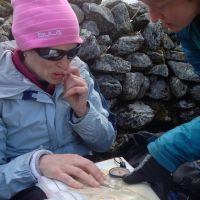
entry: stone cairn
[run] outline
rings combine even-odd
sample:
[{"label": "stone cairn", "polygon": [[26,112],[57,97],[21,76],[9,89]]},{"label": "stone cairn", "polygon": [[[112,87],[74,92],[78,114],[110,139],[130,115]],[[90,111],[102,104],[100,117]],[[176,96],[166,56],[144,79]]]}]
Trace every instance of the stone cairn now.
[{"label": "stone cairn", "polygon": [[[144,131],[158,133],[166,131],[182,123],[189,121],[200,114],[200,109],[199,105],[200,97],[200,86],[198,77],[193,71],[192,66],[188,63],[179,43],[173,33],[168,30],[162,28],[160,23],[151,23],[148,16],[147,9],[141,2],[131,4],[127,4],[119,0],[109,0],[105,1],[97,0],[68,0],[77,15],[81,29],[81,35],[85,41],[79,51],[79,57],[88,64],[91,71],[99,84],[102,93],[106,99],[112,112],[116,114],[117,121],[118,139],[118,146],[126,134],[133,134],[139,131]],[[15,46],[11,32],[12,16],[12,9],[9,1],[4,0],[0,0],[0,53],[5,49],[12,48]]]}]

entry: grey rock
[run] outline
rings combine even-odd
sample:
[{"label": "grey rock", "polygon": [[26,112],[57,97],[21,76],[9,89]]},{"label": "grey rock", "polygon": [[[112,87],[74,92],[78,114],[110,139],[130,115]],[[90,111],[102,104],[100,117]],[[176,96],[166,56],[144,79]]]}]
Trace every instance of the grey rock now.
[{"label": "grey rock", "polygon": [[117,98],[115,99],[107,99],[106,101],[108,104],[109,109],[113,109],[117,104],[118,103],[118,99]]},{"label": "grey rock", "polygon": [[162,27],[161,27],[160,23],[149,23],[145,28],[143,33],[143,37],[145,38],[147,45],[150,49],[155,50],[159,47],[162,39],[163,35]]},{"label": "grey rock", "polygon": [[178,45],[177,43],[174,49],[174,51],[178,51],[183,52],[182,46],[180,44]]},{"label": "grey rock", "polygon": [[120,109],[118,113],[117,114],[117,123],[120,127],[134,129],[142,129],[144,126],[152,121],[155,115],[153,109],[151,109],[151,107],[141,102],[135,102],[134,104],[130,104],[123,109]]},{"label": "grey rock", "polygon": [[131,21],[132,19],[133,29],[135,31],[143,31],[145,28],[149,23],[150,22],[148,13],[145,13],[137,17],[135,17],[134,21],[132,17]]},{"label": "grey rock", "polygon": [[148,100],[148,104],[155,112],[154,123],[155,121],[157,125],[158,123],[159,122],[168,122],[172,121],[172,117],[170,111],[164,103],[160,101],[155,101],[155,100],[152,102],[153,101],[149,102]]},{"label": "grey rock", "polygon": [[182,122],[186,122],[190,121],[195,118],[199,116],[200,116],[200,107],[196,107],[185,111],[181,111],[179,116]]},{"label": "grey rock", "polygon": [[109,46],[103,45],[99,45],[100,49],[101,55],[103,54],[107,54],[109,49]]},{"label": "grey rock", "polygon": [[5,19],[1,17],[0,18],[0,25],[2,25],[4,23]]},{"label": "grey rock", "polygon": [[171,90],[173,95],[177,98],[184,97],[182,96],[186,95],[187,91],[188,88],[186,84],[184,84],[181,80],[176,77],[172,77],[170,80],[170,84]]},{"label": "grey rock", "polygon": [[0,35],[5,36],[8,38],[9,34],[8,32],[4,31],[2,27],[0,27]]},{"label": "grey rock", "polygon": [[104,45],[109,46],[112,44],[112,41],[109,35],[102,35],[100,36],[99,36],[97,40],[100,45]]},{"label": "grey rock", "polygon": [[2,42],[9,41],[8,37],[4,36],[6,35],[1,35],[0,33],[0,42]]},{"label": "grey rock", "polygon": [[171,96],[169,87],[166,81],[164,80],[157,80],[150,84],[150,90],[148,94],[147,95],[151,98],[157,100],[161,99],[164,100],[169,100]]},{"label": "grey rock", "polygon": [[83,21],[84,19],[84,13],[81,9],[80,7],[75,4],[71,4],[71,6],[74,11],[75,12],[78,19],[80,25]]},{"label": "grey rock", "polygon": [[97,59],[91,67],[94,71],[106,73],[119,74],[126,73],[131,71],[131,64],[127,61],[126,61],[121,58],[112,56],[113,55],[108,54],[104,54],[98,59]]},{"label": "grey rock", "polygon": [[154,52],[156,51],[147,51],[147,53],[146,53],[150,58],[153,63],[158,64],[164,64],[165,63],[164,52],[162,50],[158,51]]},{"label": "grey rock", "polygon": [[169,73],[169,72],[168,68],[166,64],[159,64],[161,65],[156,65],[152,67],[149,71],[149,74],[158,75],[159,76],[168,77]]},{"label": "grey rock", "polygon": [[129,13],[130,18],[132,21],[136,18],[135,17],[142,15],[143,13],[140,12],[140,7],[137,5],[128,4],[126,3],[127,8]]},{"label": "grey rock", "polygon": [[[132,100],[142,98],[144,96],[145,92],[149,87],[148,83],[150,82],[146,83],[147,79],[146,78],[142,73],[137,72],[135,73],[126,73],[125,79],[123,83],[123,93],[121,97],[124,100]],[[142,88],[142,94],[140,91]]]},{"label": "grey rock", "polygon": [[112,77],[116,79],[121,83],[125,80],[126,73],[122,73],[120,74],[112,74]]},{"label": "grey rock", "polygon": [[191,91],[189,91],[192,98],[197,101],[200,101],[200,85],[195,85],[189,90]]},{"label": "grey rock", "polygon": [[125,4],[126,3],[120,3],[118,4],[111,9],[111,11],[113,15],[113,17],[117,26],[117,32],[113,33],[116,35],[129,34],[132,30],[132,24],[131,24],[128,10]]},{"label": "grey rock", "polygon": [[79,50],[78,55],[82,60],[86,61],[99,58],[100,56],[100,52],[101,54],[100,48],[95,37],[96,36],[90,35],[92,36],[89,36],[81,46],[81,48]]},{"label": "grey rock", "polygon": [[111,53],[113,53],[115,55],[127,55],[132,53],[141,48],[144,42],[144,39],[141,34],[136,34],[138,35],[131,36],[127,36],[121,37],[117,40],[113,44],[111,47]]},{"label": "grey rock", "polygon": [[119,5],[117,4],[124,2],[121,0],[106,0],[102,2],[101,5],[102,5],[110,9],[112,9],[114,6]]},{"label": "grey rock", "polygon": [[163,35],[162,42],[164,48],[167,49],[172,49],[176,46],[175,45],[174,43],[168,35],[164,33]]},{"label": "grey rock", "polygon": [[134,3],[133,3],[129,5],[136,8],[140,8],[139,9],[138,15],[141,15],[148,12],[148,9],[146,5],[141,1],[137,1]]},{"label": "grey rock", "polygon": [[10,2],[3,0],[5,1],[2,1],[1,5],[0,3],[0,17],[4,17],[2,18],[7,17],[11,14],[12,11],[12,8]]},{"label": "grey rock", "polygon": [[112,41],[109,35],[102,35],[98,37],[97,41],[100,46],[101,52],[101,54],[106,54],[108,50],[109,50],[112,43]]},{"label": "grey rock", "polygon": [[122,90],[122,86],[119,81],[113,78],[113,77],[109,75],[106,75],[102,76],[98,79],[97,80],[98,82],[102,93],[106,99],[110,99],[118,97],[121,94]]},{"label": "grey rock", "polygon": [[190,100],[187,100],[183,99],[179,101],[175,104],[175,107],[182,109],[188,109],[196,107],[196,103],[194,101]]},{"label": "grey rock", "polygon": [[85,14],[86,18],[86,19],[90,20],[94,20],[96,22],[101,34],[108,34],[116,31],[116,25],[112,14],[110,10],[107,8],[103,6],[98,5],[94,3],[84,3],[83,6],[83,10]]},{"label": "grey rock", "polygon": [[91,32],[94,36],[99,36],[99,30],[95,21],[84,21],[81,27],[84,29],[86,29]]},{"label": "grey rock", "polygon": [[5,33],[6,36],[9,37],[11,33],[12,19],[10,16],[9,18],[7,18],[1,27]]},{"label": "grey rock", "polygon": [[166,59],[176,61],[187,62],[187,59],[184,53],[185,52],[176,51],[172,50],[170,51],[166,51],[165,57]]},{"label": "grey rock", "polygon": [[81,8],[83,4],[84,3],[90,3],[101,4],[102,0],[69,0],[69,2],[80,6]]},{"label": "grey rock", "polygon": [[140,52],[137,52],[132,54],[127,57],[127,62],[128,60],[131,64],[132,68],[132,70],[143,70],[151,67],[152,65],[152,63],[149,57],[145,54]]},{"label": "grey rock", "polygon": [[149,78],[145,76],[143,82],[143,84],[142,84],[139,92],[137,96],[137,99],[140,99],[144,97],[146,93],[150,86],[150,82]]},{"label": "grey rock", "polygon": [[85,29],[81,29],[80,34],[84,41],[86,41],[90,36],[91,38],[92,34],[89,30]]},{"label": "grey rock", "polygon": [[200,80],[197,74],[194,73],[193,68],[189,63],[178,62],[174,61],[169,61],[168,63],[169,67],[173,70],[174,73],[179,79],[188,81],[192,81],[199,82]]},{"label": "grey rock", "polygon": [[[132,129],[139,129],[160,130],[165,131],[180,124],[200,115],[200,82],[199,78],[193,71],[192,67],[188,63],[181,46],[174,33],[169,30],[150,23],[146,7],[141,1],[132,4],[128,4],[119,0],[108,0],[108,2],[97,0],[69,0],[78,18],[81,28],[81,35],[85,42],[82,46],[79,53],[91,69],[99,83],[102,93],[106,98],[109,106],[112,111],[118,115],[118,119],[117,126],[119,135],[132,132]],[[8,0],[0,0],[0,5],[4,7],[2,12],[0,7],[0,41],[8,40],[12,39],[11,29],[12,19],[12,14],[7,7]],[[140,67],[131,67],[131,63],[127,61],[127,57],[135,53],[145,53],[153,63],[146,68]],[[147,114],[148,110],[143,109],[141,113],[132,109],[128,109],[127,104],[132,104],[138,99],[149,105],[155,116],[151,121],[148,115],[147,119],[143,116]],[[7,49],[13,50],[16,46],[9,41],[0,44],[0,54]],[[144,57],[140,55],[141,61],[136,61],[141,65],[144,61]],[[131,22],[133,30],[128,29],[127,23]],[[87,21],[94,21],[98,26],[94,26]],[[135,77],[131,75],[136,73]],[[5,17],[1,17],[2,13]],[[8,11],[11,14],[7,15]],[[100,33],[98,34],[97,27]],[[7,2],[2,4],[1,2]]]}]

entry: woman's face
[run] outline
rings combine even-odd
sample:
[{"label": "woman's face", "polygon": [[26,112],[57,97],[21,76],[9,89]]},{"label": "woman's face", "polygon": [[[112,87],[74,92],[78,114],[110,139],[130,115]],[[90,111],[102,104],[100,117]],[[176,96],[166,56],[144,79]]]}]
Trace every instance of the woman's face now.
[{"label": "woman's face", "polygon": [[[39,81],[45,81],[51,84],[57,85],[58,84],[63,80],[64,76],[64,72],[70,67],[70,63],[71,61],[66,55],[59,60],[54,61],[45,59],[38,54],[35,49],[32,49],[25,52],[24,51],[25,58],[24,62],[28,69],[37,77]],[[78,45],[76,44],[67,44],[69,45],[64,45],[49,47],[51,49],[61,50],[68,51],[75,48]]]},{"label": "woman's face", "polygon": [[199,14],[200,14],[200,1],[198,0],[141,0],[148,6],[149,10],[150,17],[153,23],[154,22],[161,20],[160,21],[164,27],[171,29],[173,32],[177,32],[184,28],[185,27]]}]

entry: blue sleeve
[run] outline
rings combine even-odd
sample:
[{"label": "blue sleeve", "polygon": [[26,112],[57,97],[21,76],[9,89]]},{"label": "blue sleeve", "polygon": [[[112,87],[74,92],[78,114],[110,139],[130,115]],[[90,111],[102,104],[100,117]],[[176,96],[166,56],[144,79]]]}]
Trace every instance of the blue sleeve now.
[{"label": "blue sleeve", "polygon": [[88,99],[89,106],[89,110],[88,112],[79,123],[72,123],[72,120],[71,123],[72,127],[83,140],[86,145],[91,149],[94,151],[101,152],[107,151],[111,146],[115,140],[116,136],[116,132],[115,119],[114,115],[109,111],[107,104],[105,100],[101,94],[96,84],[97,84],[87,70],[84,75],[86,80],[87,80],[89,92]]},{"label": "blue sleeve", "polygon": [[154,141],[149,144],[148,147],[149,152],[155,159],[158,163],[159,163],[169,171],[171,172],[175,171],[178,166],[188,161],[194,161],[200,159],[200,117],[198,117],[189,122],[179,126],[167,132],[163,135]]},{"label": "blue sleeve", "polygon": [[7,159],[6,154],[6,147],[7,149],[6,142],[6,136],[7,131],[5,126],[2,120],[2,118],[0,118],[0,198],[1,200],[5,199],[9,199],[14,195],[20,191],[32,186],[36,183],[36,179],[35,178],[31,172],[30,165],[29,163],[32,156],[33,152],[28,153],[18,157],[10,161]]},{"label": "blue sleeve", "polygon": [[178,39],[181,43],[185,54],[190,64],[193,66],[195,73],[199,75],[200,77],[200,32],[199,27],[197,28],[195,23],[193,22],[181,31],[177,33],[177,37]]}]

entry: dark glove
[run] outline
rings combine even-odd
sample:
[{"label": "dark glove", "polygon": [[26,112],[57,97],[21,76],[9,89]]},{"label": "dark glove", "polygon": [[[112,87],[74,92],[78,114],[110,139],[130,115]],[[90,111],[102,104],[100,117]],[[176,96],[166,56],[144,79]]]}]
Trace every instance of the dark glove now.
[{"label": "dark glove", "polygon": [[197,199],[199,200],[200,198],[200,192],[199,194],[200,186],[200,174],[199,165],[197,162],[194,162],[190,163],[186,163],[180,166],[179,167],[174,173],[173,176],[173,183],[174,181],[173,189],[176,191],[180,191],[180,192],[188,194],[191,198],[193,200]]},{"label": "dark glove", "polygon": [[129,184],[136,184],[142,182],[149,182],[151,186],[154,191],[158,196],[160,199],[161,200],[166,200],[172,184],[172,177],[170,173],[164,168],[156,162],[150,154],[147,154],[147,155],[144,159],[134,171],[130,174],[124,177],[123,178],[124,182],[128,183]]}]

